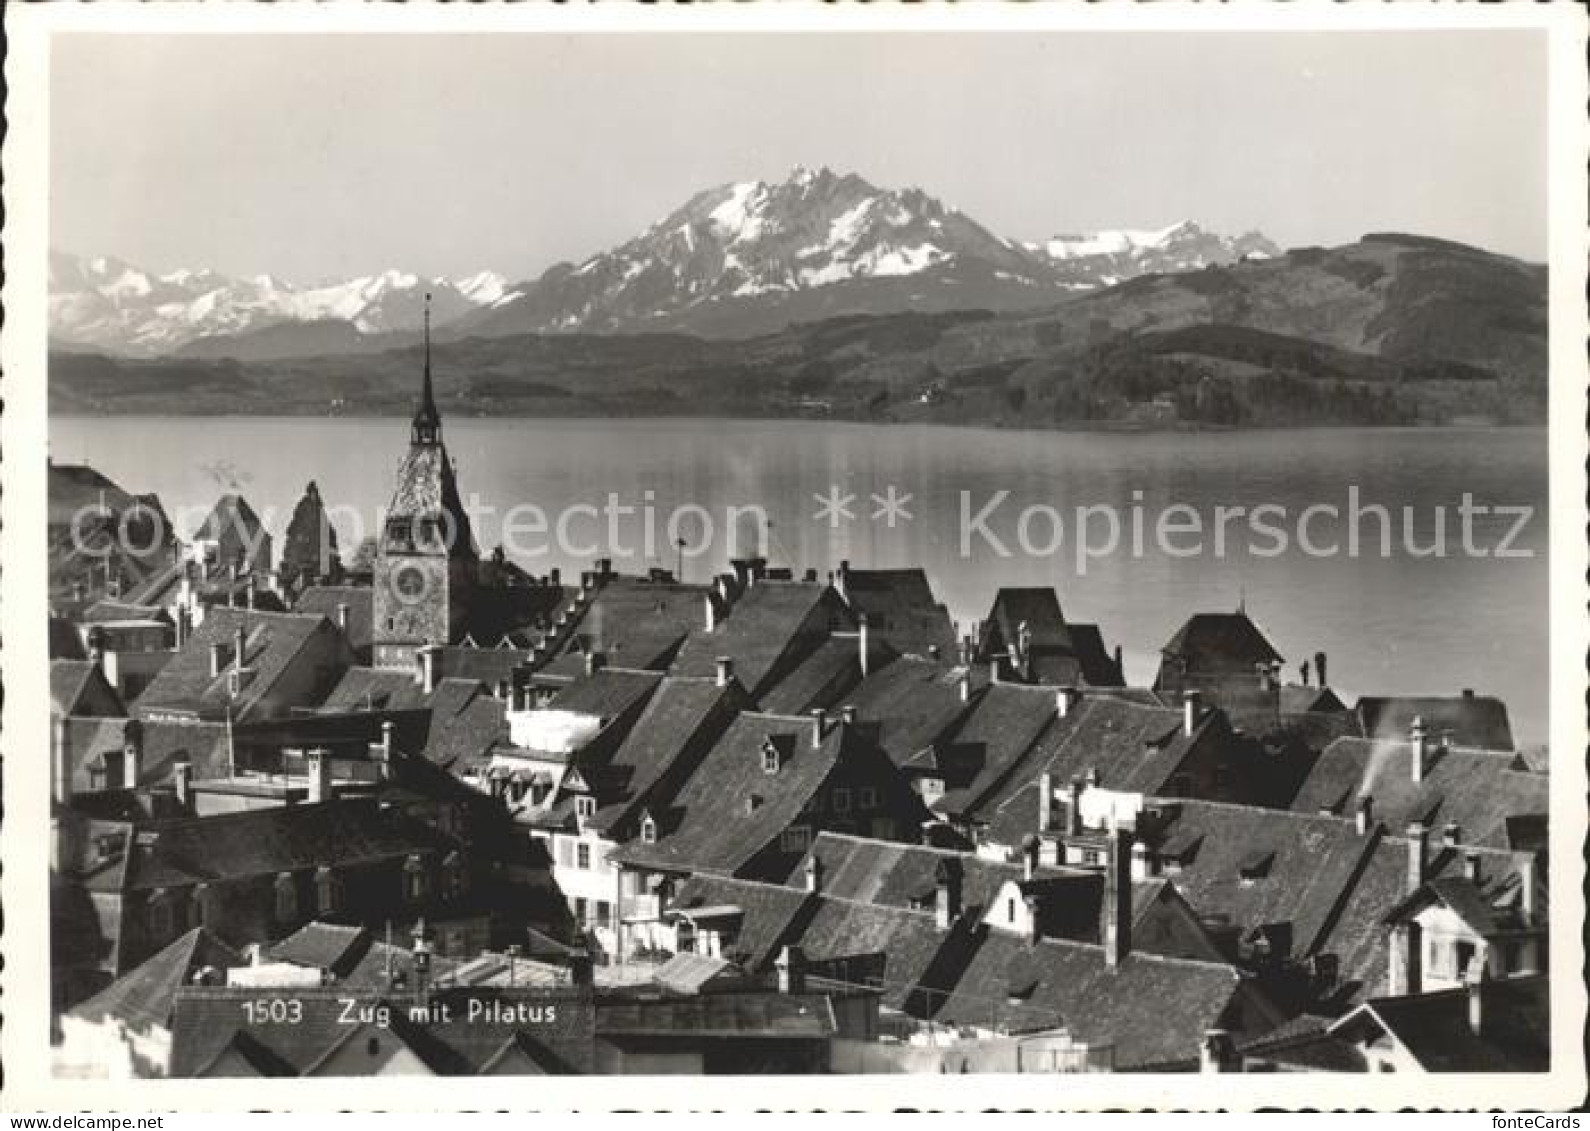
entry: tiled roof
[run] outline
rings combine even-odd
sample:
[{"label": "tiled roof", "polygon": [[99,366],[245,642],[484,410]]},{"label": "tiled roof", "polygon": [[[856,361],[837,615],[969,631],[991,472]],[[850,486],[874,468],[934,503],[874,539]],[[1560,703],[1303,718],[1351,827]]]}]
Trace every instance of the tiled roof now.
[{"label": "tiled roof", "polygon": [[340,680],[318,709],[331,713],[373,710],[403,710],[428,706],[428,699],[415,675],[405,671],[356,666],[347,669]]},{"label": "tiled roof", "polygon": [[572,633],[590,650],[605,653],[608,663],[629,668],[663,668],[671,661],[680,643],[691,630],[704,627],[708,587],[622,576],[611,577],[594,592]]},{"label": "tiled roof", "polygon": [[335,528],[330,524],[316,482],[310,481],[294,508],[286,530],[280,557],[282,572],[289,575],[330,573],[340,565]]},{"label": "tiled roof", "polygon": [[647,804],[664,808],[671,798],[662,794],[661,786],[687,768],[678,761],[695,747],[714,742],[728,722],[731,709],[748,703],[738,683],[720,688],[713,679],[668,676],[661,681],[638,720],[602,769],[603,796],[592,823],[598,828],[626,833],[625,825]]},{"label": "tiled roof", "polygon": [[945,606],[937,600],[925,571],[918,568],[846,570],[843,579],[843,596],[854,611],[867,617],[871,634],[902,654],[926,658],[935,647],[944,659],[953,659],[957,646],[955,628]]},{"label": "tiled roof", "polygon": [[122,621],[160,621],[170,624],[170,616],[162,605],[142,604],[108,598],[97,601],[86,609],[78,619],[83,625],[110,623]]},{"label": "tiled roof", "polygon": [[1117,1071],[1196,1062],[1205,1031],[1221,1027],[1240,985],[1239,974],[1227,965],[1131,953],[1114,970],[1106,966],[1101,946],[1045,938],[1033,947],[1018,937],[988,931],[946,1005],[935,1015],[938,1022],[1021,1032],[1065,1027],[1080,1043],[1113,1045]]},{"label": "tiled roof", "polygon": [[1440,828],[1450,821],[1459,824],[1464,844],[1508,847],[1507,817],[1547,813],[1549,779],[1518,769],[1514,754],[1456,748],[1443,751],[1429,747],[1421,782],[1411,780],[1413,748],[1411,742],[1375,742],[1343,737],[1326,748],[1296,796],[1291,808],[1297,812],[1351,811],[1362,796],[1372,797],[1375,816],[1397,832],[1416,820]]},{"label": "tiled roof", "polygon": [[439,680],[431,699],[431,722],[424,754],[426,759],[435,765],[448,767],[457,772],[476,769],[488,761],[497,747],[508,743],[507,704],[489,693],[475,680],[449,678]]},{"label": "tiled roof", "polygon": [[256,810],[156,823],[135,833],[128,855],[123,887],[128,891],[270,875],[331,864],[348,866],[404,857],[415,851],[442,851],[454,847],[451,841],[424,825],[381,810],[376,800],[340,800]]},{"label": "tiled roof", "polygon": [[1057,788],[1096,770],[1100,786],[1110,789],[1146,793],[1161,793],[1194,744],[1217,723],[1217,713],[1207,713],[1191,738],[1184,734],[1183,712],[1147,707],[1113,696],[1088,693],[1062,718],[1056,718],[1020,768],[980,802],[975,817],[989,825],[988,838],[1002,844],[1017,844],[1036,827],[1038,812],[1038,781],[1044,772],[1050,773]]},{"label": "tiled roof", "polygon": [[[766,693],[778,679],[830,630],[854,630],[853,619],[830,587],[817,583],[763,580],[751,586],[713,632],[692,631],[673,662],[673,674],[703,676],[715,674],[717,657],[728,656],[734,660],[736,676],[755,699]],[[802,631],[818,632],[810,640],[801,640]]]},{"label": "tiled roof", "polygon": [[[761,696],[760,707],[771,713],[801,715],[814,708],[828,709],[860,680],[859,645],[856,639],[848,637],[834,637],[820,643],[784,678]],[[882,657],[868,641],[872,664],[882,662]]]},{"label": "tiled roof", "polygon": [[224,724],[140,722],[123,719],[72,718],[67,721],[67,734],[73,773],[73,790],[86,791],[94,787],[89,766],[96,761],[122,760],[128,724],[141,728],[141,771],[139,785],[165,784],[171,781],[174,767],[179,761],[192,764],[195,781],[221,776],[228,772],[228,751]]},{"label": "tiled roof", "polygon": [[[1199,913],[1226,915],[1245,937],[1268,928],[1275,942],[1289,941],[1292,957],[1309,956],[1335,923],[1335,914],[1357,881],[1379,837],[1357,832],[1356,821],[1253,807],[1182,799],[1162,799],[1154,804],[1164,816],[1163,822],[1139,822],[1150,826],[1143,835],[1151,850],[1172,842],[1183,852],[1180,870],[1171,877],[1178,890]],[[1256,870],[1249,866],[1262,860],[1263,868]]]},{"label": "tiled roof", "polygon": [[1022,626],[1026,628],[1031,647],[1071,649],[1072,641],[1056,592],[1052,587],[1003,587],[997,592],[985,626],[984,645],[988,648],[1010,648],[1020,644]]},{"label": "tiled roof", "polygon": [[902,657],[871,673],[847,695],[844,703],[856,707],[858,720],[874,726],[879,744],[896,765],[902,765],[950,730],[957,720],[971,708],[959,696],[961,670],[946,663]]},{"label": "tiled roof", "polygon": [[734,964],[724,959],[690,953],[675,954],[660,966],[654,976],[655,981],[665,989],[682,994],[699,993],[704,986],[721,976],[732,976],[738,971]]},{"label": "tiled roof", "polygon": [[436,664],[439,676],[477,681],[493,689],[504,681],[511,681],[515,670],[531,662],[531,652],[521,649],[494,647],[474,647],[451,645],[438,648]]},{"label": "tiled roof", "polygon": [[1002,683],[990,685],[947,741],[959,759],[965,759],[976,769],[968,784],[947,790],[933,807],[945,813],[960,814],[972,812],[989,792],[997,790],[1057,716],[1055,689]]},{"label": "tiled roof", "polygon": [[[814,746],[811,738],[814,723],[810,720],[745,712],[733,721],[665,811],[652,813],[659,825],[658,841],[649,845],[636,839],[613,854],[626,862],[692,871],[703,870],[733,874],[798,818],[804,806],[832,772],[847,745],[862,741],[853,728],[832,724],[820,744]],[[764,771],[763,747],[770,741],[781,750],[781,764],[775,773]]]},{"label": "tiled roof", "polygon": [[245,965],[246,959],[203,927],[195,927],[91,998],[70,1010],[72,1016],[89,1021],[100,1021],[113,1018],[130,1027],[146,1030],[153,1026],[165,1027],[169,1025],[176,989],[188,983],[193,972],[208,966],[220,969]]},{"label": "tiled roof", "polygon": [[334,625],[339,625],[339,605],[348,606],[348,627],[346,633],[350,644],[359,655],[368,657],[373,639],[373,589],[368,586],[346,586],[314,585],[306,588],[299,596],[293,607],[295,613],[323,616]]},{"label": "tiled roof", "polygon": [[1412,996],[1376,998],[1365,1003],[1359,1011],[1341,1018],[1330,1027],[1332,1035],[1351,1038],[1370,1018],[1391,1032],[1427,1072],[1545,1071],[1551,1061],[1548,981],[1543,975],[1486,982],[1480,991],[1483,1021],[1481,1034],[1474,1033],[1469,1024],[1469,1004],[1467,988]]},{"label": "tiled roof", "polygon": [[1449,697],[1361,697],[1354,708],[1360,718],[1364,737],[1386,741],[1405,741],[1409,739],[1414,719],[1422,719],[1428,735],[1433,742],[1449,731],[1456,746],[1512,752],[1514,745],[1507,707],[1499,698],[1466,694]]},{"label": "tiled roof", "polygon": [[580,677],[557,693],[548,704],[549,708],[594,716],[606,722],[637,708],[655,692],[664,676],[657,672],[605,667],[590,675]]},{"label": "tiled roof", "polygon": [[802,890],[778,885],[699,873],[681,881],[668,910],[684,912],[705,907],[736,907],[742,912],[729,956],[750,973],[769,971],[782,947],[800,942],[800,935],[814,912],[817,898]]},{"label": "tiled roof", "polygon": [[1197,613],[1190,617],[1162,649],[1165,654],[1185,658],[1189,674],[1195,677],[1201,673],[1228,670],[1253,671],[1255,664],[1284,660],[1244,611],[1233,613]]},{"label": "tiled roof", "polygon": [[86,656],[82,643],[74,624],[63,617],[51,615],[48,624],[48,651],[51,659],[62,659],[83,660]]},{"label": "tiled roof", "polygon": [[246,499],[236,493],[221,496],[195,535],[196,540],[215,540],[229,535],[246,534],[252,535],[263,530],[263,523]]},{"label": "tiled roof", "polygon": [[[136,706],[140,714],[166,710],[193,712],[203,718],[222,718],[229,705],[234,719],[247,717],[259,700],[269,692],[318,634],[334,635],[340,647],[342,637],[324,617],[218,608],[211,610],[185,646],[163,668],[140,697]],[[215,677],[210,674],[210,645],[222,645],[227,669],[234,665],[235,630],[244,628],[246,665],[255,672],[235,699],[228,695],[228,670]],[[315,706],[317,701],[307,698],[296,706]],[[343,650],[344,663],[351,663],[351,651]],[[327,673],[334,681],[341,673],[335,670]],[[322,695],[331,690],[334,682],[321,690]]]},{"label": "tiled roof", "polygon": [[120,698],[106,680],[98,665],[89,660],[53,659],[50,664],[51,708],[53,718],[91,713],[96,702],[114,710],[117,716],[126,714]]},{"label": "tiled roof", "polygon": [[[930,909],[936,888],[936,871],[946,860],[961,868],[961,905],[967,913],[977,917],[1005,881],[1022,878],[1022,866],[946,849],[882,841],[824,831],[815,840],[809,854],[821,862],[821,888],[826,895],[848,900],[907,909],[923,901]],[[804,884],[804,864],[786,883],[794,888]]]}]

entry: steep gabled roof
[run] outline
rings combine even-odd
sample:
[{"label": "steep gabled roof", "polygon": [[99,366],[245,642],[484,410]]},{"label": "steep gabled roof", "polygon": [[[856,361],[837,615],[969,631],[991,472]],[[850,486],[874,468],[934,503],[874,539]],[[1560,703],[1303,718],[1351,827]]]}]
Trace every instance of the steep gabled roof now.
[{"label": "steep gabled roof", "polygon": [[246,959],[203,927],[194,927],[97,994],[73,1008],[69,1015],[88,1021],[116,1020],[129,1027],[144,1030],[154,1026],[169,1026],[176,990],[189,982],[193,972],[208,966],[219,970],[246,965]]},{"label": "steep gabled roof", "polygon": [[589,675],[581,677],[557,692],[548,704],[549,708],[593,716],[606,722],[641,707],[657,689],[663,678],[660,672],[605,667]]},{"label": "steep gabled roof", "polygon": [[946,741],[976,768],[969,784],[947,790],[934,804],[934,808],[949,814],[970,814],[989,793],[998,790],[1055,719],[1057,710],[1055,689],[1002,683],[989,686]]},{"label": "steep gabled roof", "polygon": [[1549,985],[1544,975],[1484,982],[1480,990],[1483,1024],[1479,1035],[1469,1025],[1469,992],[1466,988],[1410,996],[1374,998],[1330,1025],[1329,1036],[1352,1041],[1381,1029],[1395,1038],[1427,1072],[1545,1071],[1550,1065]]},{"label": "steep gabled roof", "polygon": [[957,645],[954,625],[945,606],[937,600],[925,571],[919,568],[846,570],[842,574],[843,597],[857,614],[866,616],[871,634],[902,654],[925,658],[936,648],[944,659],[953,658]]},{"label": "steep gabled roof", "polygon": [[[212,608],[185,647],[166,664],[137,701],[139,714],[167,711],[189,712],[206,719],[222,718],[229,706],[234,719],[246,717],[258,702],[273,689],[279,679],[299,661],[316,635],[336,633],[325,617],[224,608]],[[245,660],[252,673],[236,698],[228,694],[229,672],[235,665],[235,632],[239,627],[245,631]],[[211,676],[210,646],[219,644],[224,650],[226,668],[219,675]],[[306,701],[296,706],[315,706],[316,702]],[[347,662],[351,662],[351,651],[346,652]]]},{"label": "steep gabled roof", "polygon": [[898,767],[905,764],[921,751],[948,733],[971,706],[960,698],[960,679],[966,670],[941,662],[908,657],[895,660],[872,672],[850,692],[843,702],[856,708],[858,720],[873,726],[879,745]]},{"label": "steep gabled roof", "polygon": [[373,589],[368,586],[353,586],[313,585],[304,589],[294,604],[293,611],[300,614],[321,616],[340,626],[340,606],[346,605],[348,609],[348,626],[346,632],[349,642],[356,652],[367,658],[373,641]]},{"label": "steep gabled roof", "polygon": [[1223,964],[1131,953],[1115,968],[1107,967],[1101,946],[1046,938],[1034,946],[1015,936],[987,931],[950,999],[934,1019],[940,1022],[1021,1033],[1064,1027],[1081,1043],[1114,1046],[1114,1067],[1119,1071],[1196,1062],[1205,1031],[1222,1025],[1242,984],[1238,971]]},{"label": "steep gabled roof", "polygon": [[1379,742],[1343,737],[1325,748],[1290,807],[1297,812],[1350,811],[1363,796],[1372,798],[1375,816],[1397,832],[1416,820],[1439,827],[1451,821],[1459,825],[1463,843],[1508,848],[1507,818],[1548,812],[1549,779],[1520,769],[1515,754],[1457,748],[1427,750],[1421,782],[1412,781],[1413,746],[1408,742]]},{"label": "steep gabled roof", "polygon": [[[630,842],[613,855],[624,862],[689,871],[706,870],[733,875],[798,818],[803,808],[832,772],[847,749],[863,741],[854,728],[842,724],[830,725],[820,743],[812,743],[813,720],[746,712],[732,722],[664,812],[651,807],[660,829],[656,843]],[[779,764],[775,773],[764,770],[764,747],[770,744],[778,750]]]},{"label": "steep gabled roof", "polygon": [[815,629],[825,635],[830,629],[854,630],[854,619],[831,588],[825,584],[761,579],[749,588],[713,632],[692,631],[680,649],[671,669],[673,674],[703,676],[714,674],[718,656],[732,657],[737,677],[754,698],[766,693],[786,673],[779,668],[797,662],[802,633],[815,621],[822,621]]},{"label": "steep gabled roof", "polygon": [[77,715],[101,715],[96,705],[104,707],[106,717],[122,717],[127,713],[120,697],[109,684],[98,664],[88,660],[55,659],[50,662],[51,711],[54,718]]},{"label": "steep gabled roof", "polygon": [[[759,706],[771,713],[799,715],[815,708],[828,709],[839,698],[852,689],[861,678],[858,640],[848,637],[833,637],[822,642],[802,659],[797,666],[762,695]],[[869,664],[876,665],[885,662],[880,647],[869,640]]]},{"label": "steep gabled roof", "polygon": [[1166,655],[1186,659],[1189,674],[1195,676],[1202,672],[1229,670],[1251,671],[1259,663],[1278,662],[1284,660],[1244,611],[1231,613],[1198,613],[1191,616],[1161,650]]},{"label": "steep gabled roof", "polygon": [[708,587],[625,576],[610,577],[595,591],[571,633],[590,651],[604,653],[609,664],[635,669],[664,667],[671,661],[681,642],[691,630],[704,627]]},{"label": "steep gabled roof", "polygon": [[1515,749],[1507,708],[1501,699],[1466,692],[1460,696],[1440,697],[1429,696],[1361,697],[1354,708],[1360,719],[1364,737],[1386,741],[1408,740],[1415,719],[1422,719],[1428,734],[1433,741],[1450,731],[1454,745],[1509,752]]},{"label": "steep gabled roof", "polygon": [[97,760],[103,763],[122,759],[129,725],[139,728],[142,747],[140,780],[136,783],[123,783],[124,787],[160,784],[170,782],[175,764],[186,761],[193,766],[194,781],[224,775],[228,769],[228,751],[224,724],[140,722],[124,719],[71,718],[66,722],[74,791],[86,791],[93,788],[92,764]]},{"label": "steep gabled roof", "polygon": [[986,650],[996,646],[1002,649],[1020,644],[1022,627],[1026,629],[1031,647],[1071,650],[1072,640],[1056,592],[1052,587],[1003,587],[997,592],[985,625],[984,645]]},{"label": "steep gabled roof", "polygon": [[699,873],[682,880],[665,914],[679,913],[686,914],[701,908],[736,908],[740,912],[730,956],[749,973],[760,973],[769,970],[782,947],[799,942],[800,935],[814,910],[817,897],[795,888],[710,874]]}]

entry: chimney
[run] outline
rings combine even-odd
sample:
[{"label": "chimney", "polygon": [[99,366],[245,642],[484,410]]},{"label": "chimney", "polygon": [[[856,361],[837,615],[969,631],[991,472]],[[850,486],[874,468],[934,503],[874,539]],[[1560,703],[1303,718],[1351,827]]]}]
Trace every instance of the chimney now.
[{"label": "chimney", "polygon": [[721,688],[729,685],[734,675],[734,667],[733,658],[726,656],[719,656],[716,660],[716,685]]},{"label": "chimney", "polygon": [[1038,804],[1038,831],[1047,832],[1053,827],[1053,820],[1054,779],[1052,773],[1046,771],[1040,775],[1038,786],[1039,793]]},{"label": "chimney", "polygon": [[435,691],[437,676],[437,654],[439,650],[435,645],[424,645],[416,652],[419,679],[424,693],[428,695]]},{"label": "chimney", "polygon": [[585,653],[585,672],[587,676],[593,675],[605,666],[605,653],[593,650]]},{"label": "chimney", "polygon": [[1461,831],[1459,824],[1455,822],[1450,821],[1444,826],[1442,839],[1443,847],[1447,849],[1456,849],[1460,843]]},{"label": "chimney", "polygon": [[246,627],[240,623],[234,633],[234,650],[233,665],[235,669],[242,670],[246,663]]},{"label": "chimney", "polygon": [[867,677],[869,670],[869,628],[868,617],[863,613],[858,618],[859,662],[860,672],[863,677]]},{"label": "chimney", "polygon": [[815,749],[821,746],[825,736],[825,714],[821,708],[813,708],[810,712],[812,727],[811,725],[812,745]]},{"label": "chimney", "polygon": [[224,669],[225,645],[216,641],[209,646],[210,654],[210,674],[212,678],[219,677]]},{"label": "chimney", "polygon": [[331,768],[332,762],[329,751],[324,749],[312,749],[307,754],[307,774],[308,780],[307,801],[312,804],[332,800],[333,794]]},{"label": "chimney", "polygon": [[969,702],[971,687],[970,671],[962,671],[958,677],[957,683],[960,702]]},{"label": "chimney", "polygon": [[1131,877],[1133,881],[1148,880],[1151,876],[1150,864],[1147,844],[1140,840],[1134,839],[1131,845],[1130,853],[1131,859]]},{"label": "chimney", "polygon": [[87,659],[97,668],[104,670],[104,650],[105,632],[102,627],[95,625],[88,630],[87,637]]},{"label": "chimney", "polygon": [[959,860],[954,857],[944,857],[935,870],[935,922],[938,929],[947,931],[961,915],[962,883],[962,868]]},{"label": "chimney", "polygon": [[247,576],[246,593],[246,606],[248,610],[253,611],[256,609],[256,600],[257,580],[255,574],[251,573]]},{"label": "chimney", "polygon": [[805,956],[800,947],[795,945],[788,945],[782,948],[776,961],[778,988],[779,992],[785,994],[804,994],[806,989]]},{"label": "chimney", "polygon": [[1489,980],[1484,953],[1477,953],[1470,959],[1468,967],[1464,972],[1464,979],[1467,996],[1467,1014],[1468,1026],[1473,1036],[1478,1037],[1484,1036],[1484,1014],[1483,997],[1485,986]]},{"label": "chimney", "polygon": [[1481,853],[1471,850],[1465,854],[1465,876],[1471,883],[1479,884],[1482,879]]},{"label": "chimney", "polygon": [[1189,690],[1184,692],[1184,718],[1183,727],[1184,735],[1191,737],[1196,731],[1201,715],[1201,692],[1197,690]]},{"label": "chimney", "polygon": [[174,612],[174,641],[176,650],[181,650],[186,647],[190,636],[191,624],[189,612],[185,605],[179,605]]},{"label": "chimney", "polygon": [[716,605],[711,594],[705,594],[704,598],[705,610],[705,629],[708,633],[715,632],[717,619]]},{"label": "chimney", "polygon": [[1075,687],[1062,687],[1056,691],[1056,709],[1058,717],[1064,718],[1069,716],[1072,711],[1080,701],[1082,697],[1082,689]]},{"label": "chimney", "polygon": [[1418,784],[1422,782],[1427,752],[1427,735],[1422,717],[1414,717],[1411,729],[1411,755],[1410,762],[1412,783]]},{"label": "chimney", "polygon": [[136,718],[128,721],[123,725],[123,761],[122,780],[124,789],[132,789],[137,787],[142,777],[143,759],[143,736],[142,725]]},{"label": "chimney", "polygon": [[1356,813],[1356,829],[1359,835],[1367,835],[1373,824],[1373,796],[1365,794],[1358,802]]},{"label": "chimney", "polygon": [[1237,1070],[1234,1061],[1234,1046],[1229,1032],[1222,1029],[1210,1029],[1205,1031],[1200,1048],[1200,1073],[1223,1073]]},{"label": "chimney", "polygon": [[1408,839],[1407,891],[1410,895],[1424,885],[1425,875],[1428,830],[1425,825],[1419,822],[1413,822],[1408,826],[1406,835]]},{"label": "chimney", "polygon": [[1043,923],[1040,902],[1036,895],[1028,895],[1023,897],[1023,903],[1027,913],[1025,942],[1029,948],[1035,948],[1043,938]]},{"label": "chimney", "polygon": [[1131,932],[1132,904],[1130,834],[1113,826],[1110,832],[1102,907],[1101,940],[1103,944],[1105,964],[1110,968],[1118,967],[1131,950]]},{"label": "chimney", "polygon": [[1073,836],[1080,835],[1083,830],[1082,814],[1080,802],[1083,786],[1081,780],[1073,777],[1068,786],[1068,833]]},{"label": "chimney", "polygon": [[844,725],[849,726],[854,726],[857,721],[857,708],[853,705],[845,705],[841,707],[841,720]]},{"label": "chimney", "polygon": [[1519,859],[1517,867],[1520,884],[1519,909],[1526,926],[1534,926],[1536,921],[1536,882],[1537,858],[1533,852],[1528,852]]},{"label": "chimney", "polygon": [[1317,684],[1322,688],[1326,687],[1328,683],[1327,676],[1327,654],[1323,651],[1317,651],[1314,656]]},{"label": "chimney", "polygon": [[70,805],[73,795],[72,757],[68,719],[64,716],[54,721],[54,737],[53,792],[55,801],[62,806]]},{"label": "chimney", "polygon": [[1007,653],[1003,653],[995,655],[991,658],[989,663],[990,673],[990,684],[997,684],[1001,682],[1001,675],[1000,668],[1001,658],[1009,654]]},{"label": "chimney", "polygon": [[393,737],[394,725],[390,718],[381,723],[381,741],[378,748],[378,777],[382,780],[389,780],[391,776],[391,765],[393,753]]},{"label": "chimney", "polygon": [[821,860],[814,854],[808,854],[803,868],[805,890],[810,893],[820,894],[822,889],[822,874],[823,866]]},{"label": "chimney", "polygon": [[346,633],[349,629],[350,621],[351,607],[349,603],[343,602],[337,604],[337,623],[340,629]]},{"label": "chimney", "polygon": [[957,644],[957,661],[960,667],[969,667],[971,660],[971,648],[969,638],[962,637]]},{"label": "chimney", "polygon": [[190,814],[194,813],[194,802],[192,787],[193,768],[191,763],[185,760],[173,764],[173,781],[177,803],[184,813]]},{"label": "chimney", "polygon": [[850,570],[850,563],[848,559],[840,561],[834,580],[834,586],[840,596],[848,602],[848,582]]},{"label": "chimney", "polygon": [[1024,880],[1030,881],[1035,878],[1040,851],[1040,838],[1035,834],[1029,834],[1022,840],[1023,874]]}]

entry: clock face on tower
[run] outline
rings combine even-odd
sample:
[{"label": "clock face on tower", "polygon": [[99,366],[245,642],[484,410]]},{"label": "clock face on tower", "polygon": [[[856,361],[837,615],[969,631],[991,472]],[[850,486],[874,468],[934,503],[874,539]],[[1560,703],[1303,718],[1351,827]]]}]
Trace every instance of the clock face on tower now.
[{"label": "clock face on tower", "polygon": [[415,564],[402,564],[391,572],[391,587],[394,594],[400,602],[410,605],[417,603],[424,597],[428,588],[427,578],[424,570]]}]

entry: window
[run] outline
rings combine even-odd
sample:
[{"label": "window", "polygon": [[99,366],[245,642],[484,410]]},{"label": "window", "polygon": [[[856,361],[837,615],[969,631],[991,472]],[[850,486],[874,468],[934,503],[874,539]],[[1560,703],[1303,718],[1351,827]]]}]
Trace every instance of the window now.
[{"label": "window", "polygon": [[655,844],[657,837],[657,830],[656,823],[649,814],[641,821],[640,832],[640,840],[646,844]]},{"label": "window", "polygon": [[574,901],[574,913],[576,921],[582,924],[586,922],[587,906],[587,900],[583,897],[576,897]]},{"label": "window", "polygon": [[576,867],[582,870],[589,870],[591,867],[591,846],[587,843],[581,842],[576,845]]},{"label": "window", "polygon": [[581,795],[576,797],[575,806],[577,817],[582,820],[588,819],[593,816],[596,809],[595,798],[589,795]]},{"label": "window", "polygon": [[929,777],[921,779],[921,788],[922,796],[929,801],[941,797],[944,792],[944,783],[942,779]]},{"label": "window", "polygon": [[772,774],[777,772],[780,767],[780,755],[777,744],[769,737],[762,746],[762,763],[764,773]]},{"label": "window", "polygon": [[559,837],[556,841],[556,862],[559,867],[573,867],[573,846],[569,840]]},{"label": "window", "polygon": [[797,825],[785,829],[781,835],[781,850],[786,853],[805,852],[810,848],[811,836],[809,826]]},{"label": "window", "polygon": [[876,809],[879,805],[879,794],[876,788],[868,786],[862,786],[858,792],[858,803],[861,810],[866,811]]},{"label": "window", "polygon": [[595,920],[597,924],[606,927],[611,925],[611,906],[609,902],[605,900],[597,900],[595,906]]},{"label": "window", "polygon": [[833,812],[837,814],[849,813],[851,806],[851,793],[848,787],[835,787],[832,792],[832,804]]},{"label": "window", "polygon": [[1469,966],[1475,956],[1476,948],[1472,943],[1465,941],[1460,941],[1454,944],[1454,950],[1455,968],[1453,973],[1456,978],[1463,978],[1467,976]]},{"label": "window", "polygon": [[1013,898],[1007,898],[1006,915],[1008,923],[1014,924],[1017,920],[1016,905],[1016,900]]}]

